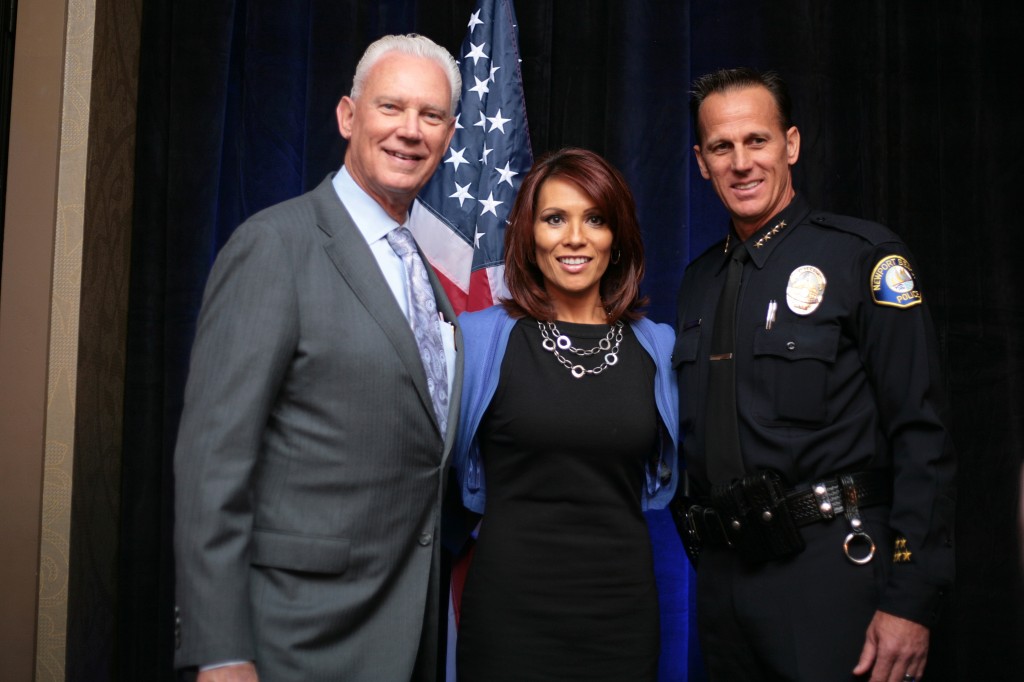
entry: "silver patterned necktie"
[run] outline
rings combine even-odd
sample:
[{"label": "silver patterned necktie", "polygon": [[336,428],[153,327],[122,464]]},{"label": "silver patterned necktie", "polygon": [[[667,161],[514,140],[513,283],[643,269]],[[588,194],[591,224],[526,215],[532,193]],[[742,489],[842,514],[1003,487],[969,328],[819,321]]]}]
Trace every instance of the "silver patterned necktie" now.
[{"label": "silver patterned necktie", "polygon": [[422,259],[419,255],[411,232],[405,226],[397,226],[386,235],[387,241],[402,261],[406,272],[408,299],[408,308],[411,324],[425,370],[429,390],[442,437],[445,433],[449,402],[446,358],[440,333],[439,318],[433,291]]}]

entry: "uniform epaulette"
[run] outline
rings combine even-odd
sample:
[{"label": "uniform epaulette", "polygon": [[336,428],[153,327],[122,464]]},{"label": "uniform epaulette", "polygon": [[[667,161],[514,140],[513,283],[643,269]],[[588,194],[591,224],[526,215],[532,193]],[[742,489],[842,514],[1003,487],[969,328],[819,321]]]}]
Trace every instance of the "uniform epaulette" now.
[{"label": "uniform epaulette", "polygon": [[893,231],[881,224],[866,220],[848,216],[816,211],[809,216],[809,221],[815,224],[853,234],[862,238],[874,245],[900,239]]}]

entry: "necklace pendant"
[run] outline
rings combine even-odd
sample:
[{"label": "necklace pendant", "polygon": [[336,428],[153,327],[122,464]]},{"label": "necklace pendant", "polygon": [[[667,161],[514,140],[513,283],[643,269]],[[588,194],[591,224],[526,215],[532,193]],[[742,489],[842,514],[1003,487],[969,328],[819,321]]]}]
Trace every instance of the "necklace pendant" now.
[{"label": "necklace pendant", "polygon": [[606,365],[610,366],[614,366],[618,362],[618,357],[616,352],[610,352],[604,356],[604,360]]},{"label": "necklace pendant", "polygon": [[557,337],[556,342],[557,347],[562,350],[569,350],[572,346],[572,342],[566,335],[562,334]]},{"label": "necklace pendant", "polygon": [[542,338],[542,346],[546,351],[551,352],[555,352],[556,348],[555,342],[548,337]]},{"label": "necklace pendant", "polygon": [[578,379],[584,376],[586,372],[585,368],[581,365],[577,364],[577,365],[572,366],[571,371],[573,377]]}]

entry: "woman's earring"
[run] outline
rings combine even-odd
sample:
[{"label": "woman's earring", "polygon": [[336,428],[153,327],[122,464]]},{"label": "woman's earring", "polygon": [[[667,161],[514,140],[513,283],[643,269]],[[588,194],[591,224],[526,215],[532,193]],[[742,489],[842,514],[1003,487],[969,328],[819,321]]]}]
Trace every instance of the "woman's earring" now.
[{"label": "woman's earring", "polygon": [[617,249],[615,253],[615,255],[611,262],[611,264],[616,265],[620,262],[621,258],[621,250]]}]

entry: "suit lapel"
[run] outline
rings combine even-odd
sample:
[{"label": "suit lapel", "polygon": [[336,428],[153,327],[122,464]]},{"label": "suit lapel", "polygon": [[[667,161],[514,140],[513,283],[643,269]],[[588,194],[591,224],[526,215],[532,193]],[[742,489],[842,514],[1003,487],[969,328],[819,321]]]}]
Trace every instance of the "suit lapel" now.
[{"label": "suit lapel", "polygon": [[368,245],[337,196],[329,177],[313,193],[318,223],[321,229],[329,238],[324,245],[325,251],[342,277],[370,315],[386,334],[412,377],[414,386],[433,424],[438,428],[423,366],[412,330],[395,299]]}]

